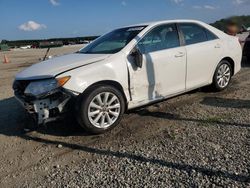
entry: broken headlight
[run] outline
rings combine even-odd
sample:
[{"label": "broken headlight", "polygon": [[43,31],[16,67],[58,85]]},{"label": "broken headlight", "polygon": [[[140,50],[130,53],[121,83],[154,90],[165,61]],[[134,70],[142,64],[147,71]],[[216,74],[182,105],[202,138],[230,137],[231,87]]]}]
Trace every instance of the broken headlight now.
[{"label": "broken headlight", "polygon": [[44,95],[55,90],[56,89],[64,85],[70,78],[69,75],[68,77],[64,77],[55,79],[55,78],[40,80],[34,81],[29,84],[25,90],[24,94],[29,95],[37,96]]}]

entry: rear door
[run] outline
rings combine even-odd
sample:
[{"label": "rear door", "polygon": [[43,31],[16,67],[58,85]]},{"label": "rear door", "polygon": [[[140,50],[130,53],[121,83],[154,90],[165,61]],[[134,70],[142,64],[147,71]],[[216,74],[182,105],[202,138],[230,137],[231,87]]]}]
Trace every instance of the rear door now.
[{"label": "rear door", "polygon": [[222,53],[221,43],[217,36],[210,31],[203,27],[197,24],[193,23],[180,23],[179,26],[180,30],[183,34],[185,44],[187,53],[187,72],[186,89],[188,90],[209,84],[211,80],[211,75],[213,75],[214,69],[219,62],[220,62],[220,58]]}]

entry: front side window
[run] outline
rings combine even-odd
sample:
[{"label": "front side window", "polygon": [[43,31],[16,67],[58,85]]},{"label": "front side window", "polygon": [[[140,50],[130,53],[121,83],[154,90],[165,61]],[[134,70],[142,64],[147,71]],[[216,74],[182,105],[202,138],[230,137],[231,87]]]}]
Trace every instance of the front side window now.
[{"label": "front side window", "polygon": [[115,30],[99,38],[81,50],[80,49],[79,53],[90,54],[113,54],[118,52],[123,49],[126,45],[138,35],[146,26],[137,26],[133,27],[129,27]]},{"label": "front side window", "polygon": [[183,23],[179,24],[180,29],[182,32],[184,36],[185,44],[188,45],[204,42],[211,40],[217,39],[217,36],[216,36],[212,33],[206,29],[196,24],[186,23]]},{"label": "front side window", "polygon": [[175,24],[168,24],[166,25],[162,25],[157,27],[153,29],[142,38],[138,44],[138,46],[142,53],[146,54],[147,53],[158,51],[162,50],[167,49],[178,47],[180,46],[180,42],[179,37],[176,26]]}]

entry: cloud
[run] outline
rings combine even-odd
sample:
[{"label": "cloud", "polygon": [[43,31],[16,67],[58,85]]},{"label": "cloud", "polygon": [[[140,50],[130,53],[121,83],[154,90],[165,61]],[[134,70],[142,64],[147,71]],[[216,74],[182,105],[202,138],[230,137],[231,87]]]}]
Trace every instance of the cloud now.
[{"label": "cloud", "polygon": [[123,6],[127,6],[127,5],[126,1],[122,1],[121,4]]},{"label": "cloud", "polygon": [[202,9],[203,7],[198,5],[194,5],[193,8],[196,9]]},{"label": "cloud", "polygon": [[44,29],[48,28],[47,27],[46,25],[37,23],[34,21],[29,21],[25,23],[20,25],[18,28],[21,30],[26,31],[34,31]]},{"label": "cloud", "polygon": [[233,3],[238,5],[245,4],[250,4],[250,0],[233,0]]},{"label": "cloud", "polygon": [[57,6],[61,4],[57,1],[59,0],[49,0],[49,1],[53,6]]},{"label": "cloud", "polygon": [[207,9],[213,10],[217,8],[216,7],[209,5],[204,5],[204,8]]},{"label": "cloud", "polygon": [[202,6],[198,5],[194,5],[193,8],[196,9],[203,9],[214,10],[217,8],[211,5],[204,5]]},{"label": "cloud", "polygon": [[183,2],[185,0],[170,0],[173,2],[177,4],[179,4]]},{"label": "cloud", "polygon": [[233,0],[233,3],[236,4],[241,4],[245,1],[241,0]]}]

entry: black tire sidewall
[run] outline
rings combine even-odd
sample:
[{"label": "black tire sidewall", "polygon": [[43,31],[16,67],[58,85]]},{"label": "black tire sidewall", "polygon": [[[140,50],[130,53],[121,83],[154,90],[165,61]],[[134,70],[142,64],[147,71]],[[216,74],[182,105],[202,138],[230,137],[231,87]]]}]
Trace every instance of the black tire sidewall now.
[{"label": "black tire sidewall", "polygon": [[250,55],[246,56],[246,61],[249,65],[250,63]]},{"label": "black tire sidewall", "polygon": [[[95,134],[100,134],[110,130],[117,126],[120,122],[125,110],[125,103],[123,95],[119,90],[112,86],[102,85],[96,85],[94,88],[90,89],[84,94],[82,95],[80,100],[79,103],[80,107],[78,109],[77,118],[80,125],[88,132]],[[108,92],[112,93],[118,97],[118,101],[119,100],[121,105],[120,114],[118,118],[114,124],[107,128],[100,128],[96,127],[89,121],[88,114],[88,108],[90,103],[96,95],[97,95],[104,92]]]},{"label": "black tire sidewall", "polygon": [[[231,64],[227,61],[226,60],[222,60],[218,65],[214,74],[213,81],[213,86],[216,91],[221,91],[227,88],[229,85],[231,81],[232,77],[232,68]],[[229,66],[230,70],[230,78],[229,82],[227,86],[222,88],[222,87],[219,86],[217,80],[217,76],[219,69],[223,64],[227,64]]]}]

